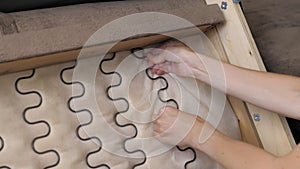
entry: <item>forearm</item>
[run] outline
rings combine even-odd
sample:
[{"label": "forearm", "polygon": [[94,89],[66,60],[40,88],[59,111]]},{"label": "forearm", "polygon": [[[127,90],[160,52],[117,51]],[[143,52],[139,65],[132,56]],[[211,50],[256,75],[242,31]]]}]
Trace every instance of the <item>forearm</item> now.
[{"label": "forearm", "polygon": [[[221,79],[219,82],[221,84],[212,84],[215,87],[222,90],[228,94],[239,98],[243,100],[261,107],[274,111],[293,118],[300,119],[300,78],[296,77],[265,72],[261,72],[240,68],[229,64],[223,63],[224,74],[216,74],[217,78],[215,79]],[[200,74],[198,71],[196,78],[197,78],[211,85],[211,79],[208,72],[202,70]],[[206,60],[211,60],[207,62],[218,62],[206,57]],[[222,83],[226,85],[226,89],[222,88]],[[225,76],[225,83],[220,76]]]},{"label": "forearm", "polygon": [[257,168],[266,169],[277,169],[278,164],[277,158],[270,154],[258,148],[239,141],[234,140],[228,137],[217,131],[216,131],[210,139],[206,142],[202,144],[196,144],[196,148],[202,151],[221,164],[227,169],[253,169]]},{"label": "forearm", "polygon": [[231,65],[226,64],[224,66],[227,82],[227,90],[228,94],[235,96],[241,99],[256,105],[282,114],[293,118],[300,119],[300,111],[300,78],[290,76],[271,73],[264,72],[260,72],[246,69],[239,68]]}]

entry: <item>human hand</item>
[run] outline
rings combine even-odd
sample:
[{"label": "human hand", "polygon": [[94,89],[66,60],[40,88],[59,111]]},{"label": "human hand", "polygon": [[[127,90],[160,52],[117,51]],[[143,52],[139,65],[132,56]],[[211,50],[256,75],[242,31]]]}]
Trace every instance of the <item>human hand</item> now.
[{"label": "human hand", "polygon": [[199,54],[194,52],[189,48],[179,41],[172,40],[167,42],[160,47],[152,50],[147,54],[147,59],[149,63],[150,66],[154,66],[152,70],[152,72],[156,74],[161,75],[165,73],[174,73],[180,76],[187,77],[191,77],[195,78],[198,75],[204,74],[206,73],[205,68],[201,60],[202,55]]},{"label": "human hand", "polygon": [[153,117],[156,118],[153,123],[154,136],[162,142],[167,144],[185,146],[190,146],[194,147],[198,145],[198,140],[204,121],[199,117],[198,116],[183,112],[175,108],[168,106],[162,108],[160,114]]}]

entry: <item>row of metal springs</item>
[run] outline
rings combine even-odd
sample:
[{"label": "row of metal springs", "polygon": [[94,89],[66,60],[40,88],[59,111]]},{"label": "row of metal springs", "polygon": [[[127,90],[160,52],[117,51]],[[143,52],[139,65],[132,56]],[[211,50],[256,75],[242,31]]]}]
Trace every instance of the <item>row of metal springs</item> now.
[{"label": "row of metal springs", "polygon": [[127,141],[132,139],[136,137],[138,135],[138,131],[136,126],[132,123],[120,124],[117,120],[117,118],[120,114],[125,113],[129,110],[129,103],[127,99],[122,97],[116,98],[112,98],[109,94],[109,90],[112,88],[120,86],[122,82],[122,77],[119,73],[114,71],[110,72],[107,72],[102,69],[102,66],[104,62],[110,61],[114,59],[116,55],[114,52],[110,58],[106,58],[101,60],[99,68],[102,73],[106,75],[112,75],[114,74],[118,76],[120,80],[119,81],[117,84],[109,85],[106,89],[106,95],[110,101],[123,101],[126,103],[126,107],[125,109],[121,111],[117,111],[114,115],[114,120],[115,124],[119,127],[133,127],[135,132],[134,135],[131,136],[125,139],[123,143],[123,148],[126,152],[131,154],[139,152],[143,154],[144,158],[143,159],[140,163],[135,164],[132,168],[135,168],[142,165],[146,162],[146,155],[144,151],[139,149],[138,150],[130,151],[127,149],[125,145]]},{"label": "row of metal springs", "polygon": [[[38,154],[55,153],[57,157],[57,161],[53,164],[49,165],[43,168],[46,169],[55,167],[59,164],[60,160],[60,156],[59,153],[55,150],[52,149],[48,150],[42,152],[37,150],[34,145],[37,140],[42,139],[49,136],[51,132],[51,128],[48,122],[41,120],[33,122],[30,122],[26,117],[26,113],[31,109],[35,109],[41,106],[43,101],[42,102],[42,97],[40,93],[36,91],[33,91],[23,92],[19,90],[18,85],[19,81],[32,78],[33,77],[35,73],[35,69],[33,69],[31,74],[30,75],[18,78],[15,83],[15,88],[18,93],[22,95],[25,95],[34,94],[38,96],[40,101],[35,105],[30,106],[25,108],[22,114],[25,122],[31,125],[42,123],[46,125],[48,129],[48,131],[44,134],[33,139],[32,143],[31,145],[34,152]],[[90,168],[94,168],[105,167],[110,168],[109,166],[105,164],[101,164],[96,166],[92,166],[89,162],[88,160],[89,156],[98,152],[101,151],[102,145],[101,147],[102,143],[99,138],[95,137],[84,138],[79,135],[79,132],[80,128],[88,125],[92,123],[93,119],[92,113],[87,109],[77,110],[73,110],[70,105],[72,100],[81,97],[85,94],[85,89],[83,84],[79,82],[66,82],[63,78],[62,76],[64,71],[75,68],[75,64],[74,66],[68,67],[63,69],[60,73],[60,77],[63,83],[67,85],[69,85],[78,84],[82,86],[83,92],[82,94],[69,98],[68,103],[68,107],[72,113],[88,112],[89,113],[91,118],[88,122],[84,124],[80,124],[76,129],[76,134],[79,139],[83,141],[96,140],[99,144],[100,145],[98,149],[88,153],[86,156],[86,163]],[[1,140],[3,143],[0,149],[0,152],[3,148],[4,144],[2,137]],[[7,168],[11,169],[10,168],[6,166],[1,166],[0,168]]]},{"label": "row of metal springs", "polygon": [[38,151],[35,147],[35,143],[37,140],[45,138],[49,136],[51,132],[51,128],[48,122],[41,120],[32,122],[27,119],[26,116],[27,112],[32,109],[35,109],[41,106],[43,101],[41,94],[39,92],[35,91],[22,92],[18,87],[18,83],[22,80],[24,80],[29,79],[33,77],[35,73],[35,69],[33,69],[31,74],[30,75],[18,78],[15,83],[15,90],[21,95],[28,95],[33,94],[38,96],[39,98],[39,103],[36,104],[25,108],[22,114],[24,121],[30,125],[43,124],[47,126],[48,130],[47,132],[39,136],[35,137],[31,143],[31,146],[34,152],[40,155],[48,153],[54,153],[57,157],[57,158],[56,162],[45,167],[43,168],[45,169],[52,168],[58,165],[60,161],[60,157],[59,153],[55,150],[54,149],[50,149],[45,151]]},{"label": "row of metal springs", "polygon": [[89,157],[92,155],[97,153],[101,151],[102,147],[102,143],[100,139],[99,138],[94,136],[92,137],[82,138],[84,137],[80,136],[79,131],[81,128],[90,125],[93,121],[93,116],[90,110],[89,109],[85,109],[75,110],[71,107],[71,103],[73,99],[74,100],[84,96],[85,94],[85,87],[81,82],[77,81],[68,82],[63,79],[63,73],[68,70],[71,70],[75,68],[77,64],[77,62],[74,62],[76,63],[72,66],[64,68],[60,73],[60,78],[63,83],[67,85],[80,85],[83,91],[82,92],[82,93],[76,96],[73,96],[68,99],[68,109],[72,112],[76,114],[79,113],[87,112],[90,116],[90,120],[87,122],[83,124],[80,124],[76,129],[76,134],[78,138],[82,141],[90,141],[94,140],[94,141],[98,142],[99,147],[95,150],[88,153],[85,158],[86,163],[88,167],[93,168],[105,167],[109,169],[111,168],[106,164],[102,164],[96,165],[94,166],[89,163]]},{"label": "row of metal springs", "polygon": [[[172,99],[163,100],[161,97],[160,93],[168,89],[169,85],[167,80],[162,76],[152,77],[149,72],[151,72],[154,66],[153,66],[146,69],[145,72],[148,78],[154,81],[159,80],[165,81],[164,82],[165,86],[161,88],[157,91],[157,95],[159,100],[164,103],[168,103],[173,102],[176,106],[177,109],[179,109],[179,106],[176,100]],[[132,55],[138,59],[145,59],[146,57],[146,53],[145,53],[143,48],[135,48],[131,50]],[[179,151],[187,151],[189,150],[193,152],[193,158],[185,163],[184,166],[185,169],[186,169],[188,165],[196,160],[196,152],[193,148],[189,147],[183,149],[178,146],[176,146]],[[142,51],[142,56],[137,56],[135,53],[138,51]]]}]

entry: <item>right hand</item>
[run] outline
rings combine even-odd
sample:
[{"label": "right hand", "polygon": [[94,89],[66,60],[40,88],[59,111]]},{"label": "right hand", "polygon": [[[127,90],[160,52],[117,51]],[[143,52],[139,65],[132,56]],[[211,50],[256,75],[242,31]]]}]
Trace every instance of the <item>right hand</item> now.
[{"label": "right hand", "polygon": [[204,120],[199,117],[195,115],[184,112],[172,107],[168,106],[161,108],[161,111],[159,115],[154,115],[153,128],[154,136],[162,142],[168,144],[173,145],[186,146],[190,146],[194,147],[198,146],[199,142],[200,133],[202,128],[204,124]]},{"label": "right hand", "polygon": [[191,50],[186,46],[180,42],[178,41],[173,40],[169,41],[164,44],[159,48],[151,50],[147,55],[147,59],[149,63],[150,67],[154,65],[152,72],[156,74],[161,75],[165,73],[174,73],[180,76],[186,77],[190,77],[195,78],[197,74],[198,75],[201,74],[206,73],[205,68],[201,60],[202,55],[196,53]]}]

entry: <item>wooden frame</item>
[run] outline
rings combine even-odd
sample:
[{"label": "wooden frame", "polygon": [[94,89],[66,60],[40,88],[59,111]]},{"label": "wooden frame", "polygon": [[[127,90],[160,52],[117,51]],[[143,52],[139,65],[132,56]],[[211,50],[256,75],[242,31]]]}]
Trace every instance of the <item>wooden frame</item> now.
[{"label": "wooden frame", "polygon": [[[239,66],[255,70],[266,71],[258,50],[253,39],[250,31],[240,7],[238,4],[232,2],[232,0],[206,0],[208,5],[216,4],[220,6],[222,2],[227,2],[227,9],[221,9],[225,19],[225,23],[217,25],[207,30],[212,25],[210,24],[200,26],[201,29],[206,31],[208,37],[214,45],[219,53],[223,61]],[[285,155],[291,151],[295,145],[292,135],[285,118],[271,112],[242,101],[234,97],[228,96],[229,101],[239,120],[243,140],[249,143],[263,148],[267,151],[279,156]],[[74,60],[80,51],[80,48],[42,55],[38,57],[18,58],[20,59],[7,62],[0,63],[0,74],[24,70],[68,61]],[[123,41],[111,51],[124,50],[133,47],[142,46],[167,39],[159,35],[156,36],[153,36],[141,38],[139,40],[133,39],[127,41]],[[260,120],[256,121],[252,118],[256,114],[260,115]],[[188,35],[188,32],[180,32],[184,35]],[[179,32],[172,32],[177,34]]]},{"label": "wooden frame", "polygon": [[[206,33],[216,48],[223,60],[230,63],[238,66],[261,71],[266,71],[260,55],[239,4],[231,2],[233,0],[205,0],[209,4],[218,4],[220,5],[225,2],[227,3],[227,9],[222,9],[225,19],[225,23],[218,25]],[[291,151],[296,145],[288,125],[285,118],[271,112],[242,101],[233,97],[228,97],[229,101],[239,120],[242,134],[243,140],[249,143],[263,148],[272,154],[280,156],[285,155]],[[254,120],[254,116],[258,115],[259,119]]]}]

